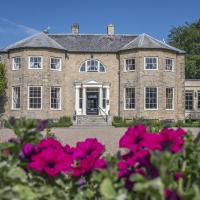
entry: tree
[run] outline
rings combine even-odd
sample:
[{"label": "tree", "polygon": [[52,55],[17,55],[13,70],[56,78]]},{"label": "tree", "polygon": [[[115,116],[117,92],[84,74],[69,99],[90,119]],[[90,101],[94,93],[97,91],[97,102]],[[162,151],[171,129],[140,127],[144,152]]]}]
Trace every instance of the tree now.
[{"label": "tree", "polygon": [[6,70],[5,65],[1,63],[0,64],[0,96],[4,96],[5,94],[6,89],[7,85]]},{"label": "tree", "polygon": [[169,44],[178,48],[186,51],[186,71],[185,69],[186,74],[186,78],[195,79],[200,79],[200,19],[198,19],[198,20],[192,23],[185,23],[184,25],[172,28],[168,36],[168,40]]},{"label": "tree", "polygon": [[0,113],[2,113],[6,110],[4,110],[4,106],[6,101],[6,93],[7,83],[6,72],[6,68],[4,64],[0,63]]}]

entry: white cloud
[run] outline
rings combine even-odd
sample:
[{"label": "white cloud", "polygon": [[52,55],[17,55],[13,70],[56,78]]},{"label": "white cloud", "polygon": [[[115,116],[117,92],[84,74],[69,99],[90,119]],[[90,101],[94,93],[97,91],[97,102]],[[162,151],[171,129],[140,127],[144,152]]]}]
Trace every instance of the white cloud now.
[{"label": "white cloud", "polygon": [[[39,32],[39,31],[30,27],[14,22],[9,20],[5,18],[0,18],[1,21],[4,22],[5,26],[6,26],[6,24],[10,26],[12,26],[16,27],[27,34],[28,35],[33,35]],[[0,27],[0,32],[7,32],[9,28],[7,30],[7,27],[6,27]]]}]

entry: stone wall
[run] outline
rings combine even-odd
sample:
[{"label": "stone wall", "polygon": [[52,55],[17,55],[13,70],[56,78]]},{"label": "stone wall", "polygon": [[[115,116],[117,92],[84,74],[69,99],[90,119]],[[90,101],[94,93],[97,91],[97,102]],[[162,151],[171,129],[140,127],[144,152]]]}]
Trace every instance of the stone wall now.
[{"label": "stone wall", "polygon": [[[33,118],[48,118],[55,119],[65,115],[73,115],[75,111],[75,82],[86,82],[93,81],[111,84],[110,85],[110,114],[113,116],[120,115],[126,118],[138,117],[158,119],[184,119],[184,65],[184,55],[180,55],[171,52],[159,50],[138,50],[122,52],[118,55],[113,53],[67,53],[62,51],[46,49],[30,49],[28,50],[19,50],[10,52],[6,60],[8,83],[7,95],[8,99],[6,106],[6,112],[9,116]],[[42,106],[42,110],[28,110],[28,86],[43,86],[42,95],[43,99]],[[158,87],[158,110],[153,111],[148,110],[144,110],[144,87],[148,86],[153,86]],[[106,73],[90,72],[80,72],[80,67],[83,62],[91,58],[98,60],[106,67]],[[127,86],[132,86],[136,88],[136,110],[124,110],[124,88]],[[62,100],[61,110],[50,110],[50,90],[51,86],[61,86]],[[174,87],[175,93],[174,110],[167,111],[165,108],[165,87]],[[21,86],[21,110],[12,110],[12,86]],[[159,56],[159,63],[158,70],[144,70],[144,56]],[[28,56],[43,56],[43,69],[28,69]],[[134,57],[136,60],[136,70],[132,72],[124,72],[124,59]],[[50,70],[50,56],[55,57],[60,57],[62,60],[62,70],[60,71]],[[164,71],[164,64],[166,56],[175,60],[175,70],[172,72]],[[22,56],[22,65],[21,69],[13,71],[12,68],[12,58],[16,56]]]},{"label": "stone wall", "polygon": [[[6,113],[10,116],[20,117],[35,118],[46,118],[55,119],[65,115],[73,115],[75,111],[75,88],[74,83],[77,81],[81,82],[86,81],[109,82],[110,86],[110,107],[111,115],[118,115],[118,89],[119,85],[118,76],[118,68],[119,64],[116,54],[67,54],[63,52],[59,51],[51,50],[19,50],[11,52],[6,60],[7,71],[8,81],[8,88],[7,92],[8,100],[6,106]],[[28,110],[28,86],[42,86],[42,110]],[[106,72],[104,73],[93,72],[87,73],[80,73],[79,70],[81,65],[86,59],[91,59],[91,55],[95,59],[100,60],[106,67]],[[62,99],[61,110],[50,110],[50,90],[51,86],[57,86],[61,87]],[[12,110],[12,86],[20,86],[21,90],[21,106],[20,110]],[[28,60],[29,56],[35,56],[43,56],[43,69],[28,69]],[[50,70],[50,57],[60,57],[62,60],[62,70],[60,71]],[[18,56],[22,57],[22,65],[21,69],[17,70],[12,70],[12,58]]]},{"label": "stone wall", "polygon": [[[124,52],[120,54],[120,115],[125,118],[140,117],[148,119],[184,119],[184,82],[185,78],[184,71],[184,56],[169,52],[165,51],[151,50],[136,50]],[[144,110],[144,87],[158,87],[158,110]],[[135,87],[136,93],[136,110],[124,110],[124,88],[129,86]],[[174,110],[166,110],[165,105],[166,107],[165,88],[167,87],[174,87],[174,92],[175,96],[174,103]],[[158,70],[144,70],[144,56],[153,56],[158,57]],[[129,72],[124,72],[124,58],[135,58],[136,63],[136,67],[135,71]],[[165,58],[173,58],[175,61],[175,66],[174,71],[164,71],[165,62]]]}]

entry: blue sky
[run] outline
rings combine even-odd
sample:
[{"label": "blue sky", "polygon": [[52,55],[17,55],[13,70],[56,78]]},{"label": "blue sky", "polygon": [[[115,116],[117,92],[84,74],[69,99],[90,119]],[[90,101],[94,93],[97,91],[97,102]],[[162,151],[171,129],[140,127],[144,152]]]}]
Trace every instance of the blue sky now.
[{"label": "blue sky", "polygon": [[117,34],[126,33],[130,34],[147,33],[159,39],[166,39],[171,27],[181,25],[187,22],[191,22],[200,18],[200,0],[118,0],[49,0],[23,0],[5,1],[1,0],[0,25],[0,48],[41,31],[48,26],[51,27],[50,33],[69,33],[71,24],[75,22],[80,23],[80,33],[105,33],[107,24],[112,23],[115,25],[116,31]]}]

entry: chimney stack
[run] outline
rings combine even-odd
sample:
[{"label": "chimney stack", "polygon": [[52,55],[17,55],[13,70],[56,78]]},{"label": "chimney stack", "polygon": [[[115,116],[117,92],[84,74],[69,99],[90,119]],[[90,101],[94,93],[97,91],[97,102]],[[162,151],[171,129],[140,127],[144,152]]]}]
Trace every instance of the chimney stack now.
[{"label": "chimney stack", "polygon": [[107,27],[107,34],[110,35],[114,35],[115,34],[114,25],[113,24],[109,24]]},{"label": "chimney stack", "polygon": [[73,25],[72,23],[71,30],[74,35],[75,34],[79,34],[79,24],[78,23],[74,23]]}]

